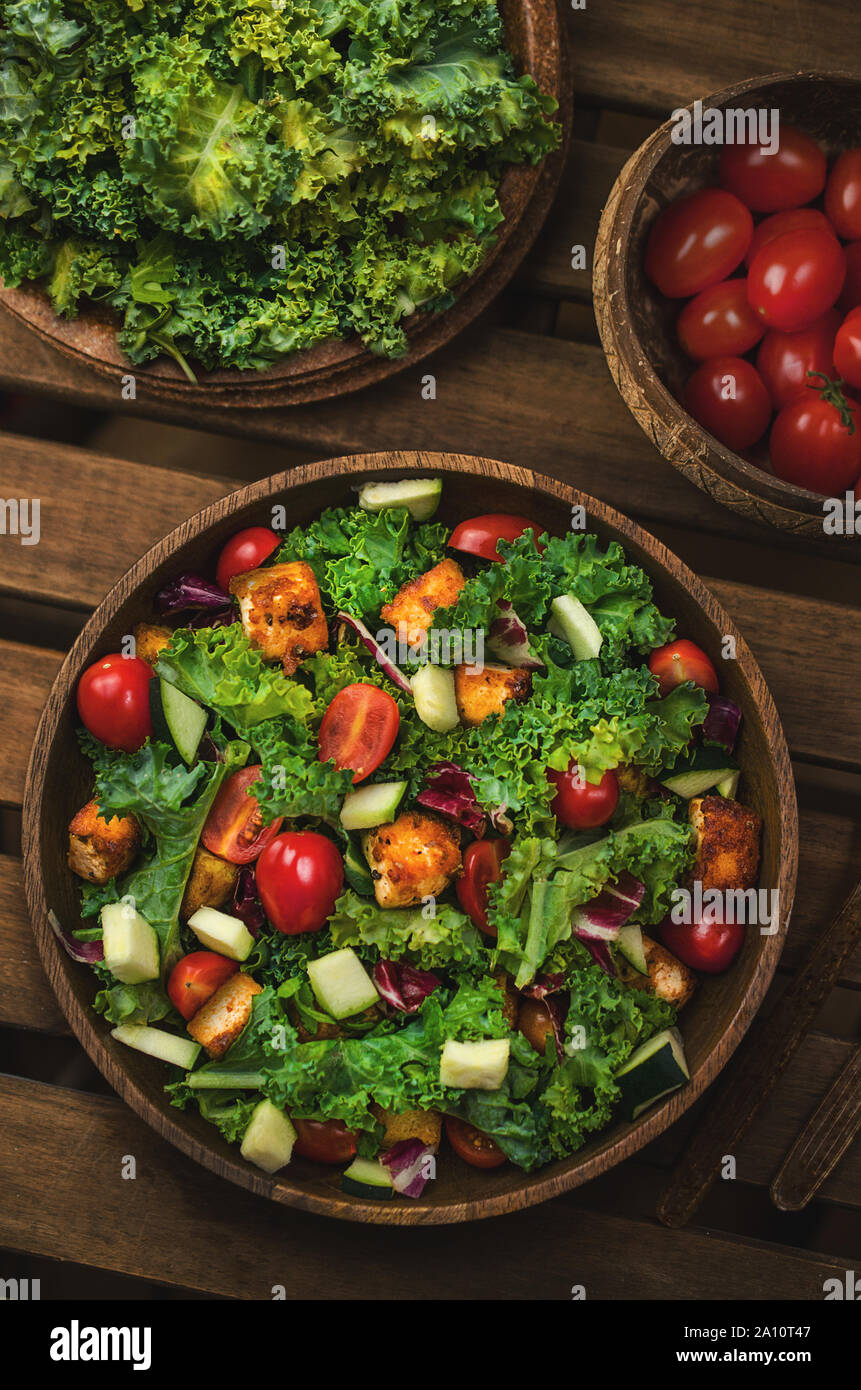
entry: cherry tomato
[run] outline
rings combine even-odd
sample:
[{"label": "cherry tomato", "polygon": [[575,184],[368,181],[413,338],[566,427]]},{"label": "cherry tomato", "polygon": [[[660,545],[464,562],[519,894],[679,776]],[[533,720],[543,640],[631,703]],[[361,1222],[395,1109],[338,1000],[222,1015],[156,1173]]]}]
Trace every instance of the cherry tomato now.
[{"label": "cherry tomato", "polygon": [[663,698],[679,685],[688,681],[711,693],[718,693],[719,685],[716,670],[705,652],[688,639],[679,639],[652,651],[649,660],[649,669],[659,682],[659,696]]},{"label": "cherry tomato", "polygon": [[502,862],[510,852],[511,847],[508,839],[501,838],[493,840],[477,840],[466,849],[463,860],[463,873],[456,881],[455,888],[459,903],[477,928],[491,937],[497,937],[497,928],[488,921],[488,884],[500,880],[502,876]]},{"label": "cherry tomato", "polygon": [[822,212],[810,207],[803,207],[776,213],[763,219],[755,228],[753,236],[745,258],[745,264],[749,267],[758,251],[766,244],[785,232],[800,230],[818,230],[823,231],[834,237],[835,233],[831,224]]},{"label": "cherry tomato", "polygon": [[577,760],[570,763],[566,772],[547,769],[547,776],[557,789],[550,808],[553,815],[566,827],[578,830],[594,829],[603,825],[614,815],[619,799],[619,788],[616,774],[612,771],[605,772],[598,784],[590,783],[580,776]]},{"label": "cherry tomato", "polygon": [[274,531],[264,527],[252,527],[239,532],[226,543],[220,554],[216,571],[217,582],[221,588],[228,590],[231,578],[259,567],[280,543],[280,538]]},{"label": "cherry tomato", "polygon": [[488,1169],[499,1167],[507,1161],[505,1155],[493,1139],[466,1122],[454,1116],[447,1116],[445,1120],[446,1133],[449,1141],[455,1151],[465,1162],[477,1168]]},{"label": "cherry tomato", "polygon": [[390,752],[399,729],[399,712],[396,702],[388,692],[370,683],[354,683],[345,687],[333,698],[324,715],[318,733],[319,757],[324,762],[332,760],[339,769],[353,769],[353,783],[358,783],[376,770]]},{"label": "cherry tomato", "polygon": [[284,832],[266,846],[257,863],[256,876],[258,893],[267,916],[275,928],[285,934],[291,935],[322,929],[343,889],[344,872],[342,858],[334,843],[324,835],[312,831]]},{"label": "cherry tomato", "polygon": [[518,1029],[535,1051],[543,1055],[549,1043],[553,1047],[555,1034],[551,1015],[544,1001],[527,997],[520,1002],[517,1024]]},{"label": "cherry tomato", "polygon": [[853,398],[843,395],[832,382],[821,390],[813,389],[788,404],[776,417],[770,436],[770,458],[774,473],[782,479],[827,496],[839,495],[851,487],[861,471],[861,407]]},{"label": "cherry tomato", "polygon": [[768,392],[755,367],[744,359],[737,356],[712,357],[701,364],[688,379],[684,394],[685,409],[707,430],[725,445],[736,451],[745,450],[757,442],[765,433],[771,417],[771,403]]},{"label": "cherry tomato", "polygon": [[699,361],[714,356],[742,356],[758,343],[764,331],[763,325],[748,303],[745,278],[738,278],[721,282],[702,291],[683,308],[677,322],[677,336],[682,347],[689,357]]},{"label": "cherry tomato", "polygon": [[167,983],[167,993],[172,1002],[184,1019],[190,1020],[198,1010],[216,991],[223,984],[239,970],[239,963],[214,952],[205,950],[193,952],[183,957],[172,970]]},{"label": "cherry tomato", "polygon": [[322,1163],[344,1163],[356,1154],[358,1134],[348,1130],[343,1122],[338,1120],[318,1121],[292,1116],[291,1121],[297,1134],[293,1150],[295,1154]]},{"label": "cherry tomato", "polygon": [[240,769],[231,775],[218,791],[201,833],[202,842],[207,850],[232,863],[246,864],[256,859],[277,834],[283,819],[279,817],[269,825],[264,827],[257,800],[249,791],[250,787],[261,779],[262,765],[255,765]]},{"label": "cherry tomato", "polygon": [[798,207],[815,199],[825,187],[827,168],[826,157],[815,141],[792,126],[780,124],[778,149],[772,153],[766,153],[758,143],[725,145],[720,156],[720,182],[754,212],[769,213]]},{"label": "cherry tomato", "polygon": [[[497,549],[499,540],[513,541],[522,535],[527,529],[531,529],[536,537],[539,532],[538,524],[521,516],[498,513],[481,515],[460,523],[453,532],[448,543],[449,547],[492,561],[502,561]],[[539,551],[543,551],[543,546],[538,546]]]},{"label": "cherry tomato", "polygon": [[850,312],[837,332],[834,344],[834,366],[840,378],[844,379],[852,388],[861,389],[861,312],[857,309]]},{"label": "cherry tomato", "polygon": [[77,687],[77,708],[79,716],[89,732],[108,747],[134,753],[153,732],[149,704],[149,683],[154,675],[152,668],[140,658],[111,653],[97,661],[83,672]]},{"label": "cherry tomato", "polygon": [[842,152],[836,161],[829,176],[825,192],[825,213],[839,236],[850,241],[861,238],[861,147]]},{"label": "cherry tomato", "polygon": [[846,279],[843,290],[837,303],[838,310],[846,314],[852,309],[861,305],[861,239],[844,246],[844,253],[846,257],[847,269]]},{"label": "cherry tomato", "polygon": [[689,924],[673,922],[668,916],[659,926],[659,934],[664,945],[685,964],[695,970],[709,974],[721,973],[730,967],[738,955],[744,941],[744,924],[739,922],[731,924],[710,918],[718,915],[718,910],[710,909],[702,914],[707,920]]},{"label": "cherry tomato", "polygon": [[840,323],[840,317],[836,310],[831,309],[806,329],[791,334],[772,329],[765,335],[757,355],[756,366],[766,386],[775,409],[779,410],[809,387],[809,372],[818,372],[831,377],[833,370],[833,353],[835,336]]},{"label": "cherry tomato", "polygon": [[755,256],[748,275],[748,298],[752,307],[768,325],[786,332],[798,331],[808,327],[832,307],[840,294],[846,277],[846,258],[842,248],[832,235],[816,229],[783,233],[766,244]]},{"label": "cherry tomato", "polygon": [[648,276],[667,298],[689,297],[727,278],[743,259],[753,233],[753,221],[749,210],[730,193],[714,188],[700,191],[675,201],[660,213],[651,230],[646,249],[645,268]]}]

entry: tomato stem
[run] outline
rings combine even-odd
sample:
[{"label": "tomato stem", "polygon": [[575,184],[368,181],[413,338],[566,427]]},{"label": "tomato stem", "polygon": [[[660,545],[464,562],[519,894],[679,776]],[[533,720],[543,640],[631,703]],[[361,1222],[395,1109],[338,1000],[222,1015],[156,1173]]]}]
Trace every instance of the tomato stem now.
[{"label": "tomato stem", "polygon": [[817,390],[823,400],[829,403],[836,409],[840,416],[842,425],[846,428],[850,436],[855,433],[855,422],[853,410],[841,388],[846,384],[843,378],[832,380],[823,372],[810,370],[806,373],[809,377],[820,378],[824,384],[821,388],[812,383],[811,388]]}]

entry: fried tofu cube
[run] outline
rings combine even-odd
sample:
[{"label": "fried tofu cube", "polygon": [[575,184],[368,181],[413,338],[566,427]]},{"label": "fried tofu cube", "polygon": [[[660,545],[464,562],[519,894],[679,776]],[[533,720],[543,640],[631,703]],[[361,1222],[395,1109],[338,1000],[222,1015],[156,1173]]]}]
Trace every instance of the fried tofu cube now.
[{"label": "fried tofu cube", "polygon": [[210,1058],[215,1059],[222,1057],[240,1035],[250,1020],[254,996],[262,992],[262,987],[249,975],[237,970],[209,999],[194,1015],[187,1025],[187,1032],[204,1047]]},{"label": "fried tofu cube", "polygon": [[143,623],[139,623],[134,627],[133,632],[135,643],[135,655],[153,668],[160,652],[169,645],[173,636],[173,631],[168,627]]},{"label": "fried tofu cube", "polygon": [[477,666],[459,665],[455,669],[455,693],[458,709],[462,721],[466,726],[475,727],[481,724],[485,718],[502,713],[508,700],[522,701],[529,697],[532,686],[532,677],[530,671],[494,665]]},{"label": "fried tofu cube", "polygon": [[125,871],[135,859],[141,844],[141,829],[136,817],[131,815],[106,819],[99,815],[97,801],[91,800],[76,813],[69,825],[68,866],[79,876],[94,884],[107,884],[112,877]]},{"label": "fried tofu cube", "polygon": [[217,857],[199,844],[196,851],[180,908],[180,917],[186,921],[201,907],[221,908],[231,899],[239,874],[239,866]]},{"label": "fried tofu cube", "polygon": [[762,820],[754,811],[733,800],[718,795],[691,799],[689,806],[689,818],[695,833],[697,855],[691,878],[692,882],[701,881],[703,893],[709,889],[724,891],[732,889],[745,890],[755,887],[758,879]]},{"label": "fried tofu cube", "polygon": [[642,940],[648,971],[648,985],[643,986],[650,992],[679,1008],[683,1007],[691,998],[696,988],[697,978],[694,972],[662,945],[643,933]]},{"label": "fried tofu cube", "polygon": [[230,582],[230,591],[238,599],[243,630],[250,641],[268,659],[281,661],[286,675],[292,675],[305,658],[328,647],[328,626],[323,611],[317,582],[310,565],[303,561],[283,563],[257,569],[235,576]]},{"label": "fried tofu cube", "polygon": [[428,812],[405,812],[393,822],[382,825],[368,832],[364,840],[364,852],[371,871],[377,903],[384,908],[417,905],[425,898],[439,896],[461,868],[460,834],[456,825]]},{"label": "fried tofu cube", "polygon": [[416,1139],[433,1150],[437,1150],[441,1138],[442,1118],[440,1112],[421,1110],[411,1110],[400,1113],[380,1109],[377,1114],[385,1127],[383,1147],[387,1149],[402,1141]]},{"label": "fried tofu cube", "polygon": [[629,792],[639,799],[643,799],[651,794],[655,785],[652,779],[641,768],[634,764],[618,766],[615,771],[620,791]]},{"label": "fried tofu cube", "polygon": [[436,610],[454,605],[466,581],[460,566],[453,560],[447,558],[423,575],[404,584],[391,602],[382,606],[380,616],[395,629],[399,639],[413,646],[421,645],[431,624]]}]

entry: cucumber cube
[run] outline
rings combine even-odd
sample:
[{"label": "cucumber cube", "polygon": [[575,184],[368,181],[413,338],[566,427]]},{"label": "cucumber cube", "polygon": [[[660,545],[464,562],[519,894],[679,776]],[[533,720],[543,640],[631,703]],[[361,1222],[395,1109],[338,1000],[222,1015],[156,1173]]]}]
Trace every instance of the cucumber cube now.
[{"label": "cucumber cube", "polygon": [[364,1011],[379,1000],[378,991],[355,952],[350,948],[344,948],[308,963],[308,973],[314,994],[322,1007],[336,1019],[346,1018]]},{"label": "cucumber cube", "polygon": [[600,630],[589,612],[575,596],[570,594],[554,598],[551,605],[551,619],[549,623],[549,631],[567,642],[571,648],[577,661],[597,657],[600,651],[603,639]]},{"label": "cucumber cube", "polygon": [[136,984],[158,978],[160,970],[158,938],[152,926],[127,902],[117,902],[103,906],[100,917],[102,927],[105,965],[118,981],[128,984]]},{"label": "cucumber cube", "polygon": [[289,1118],[267,1099],[262,1099],[254,1109],[243,1139],[240,1150],[243,1157],[271,1175],[290,1162],[293,1148],[297,1135],[294,1127]]},{"label": "cucumber cube", "polygon": [[460,721],[455,693],[455,679],[453,669],[428,664],[421,667],[410,680],[417,714],[424,724],[436,732],[445,733],[456,727]]},{"label": "cucumber cube", "polygon": [[130,1047],[145,1054],[179,1067],[187,1071],[194,1065],[200,1052],[200,1044],[153,1027],[127,1024],[112,1028],[112,1037]]},{"label": "cucumber cube", "polygon": [[408,785],[406,781],[393,782],[368,785],[346,795],[340,813],[341,824],[348,832],[373,828],[393,820]]},{"label": "cucumber cube", "polygon": [[490,1039],[476,1042],[459,1042],[448,1039],[443,1046],[440,1065],[440,1081],[443,1086],[463,1089],[498,1090],[507,1075],[509,1060],[509,1039]]},{"label": "cucumber cube", "polygon": [[392,483],[367,483],[359,489],[359,507],[370,512],[378,512],[386,507],[401,507],[406,509],[415,520],[420,522],[428,520],[437,510],[442,492],[442,479],[409,479]]},{"label": "cucumber cube", "polygon": [[243,922],[238,918],[209,907],[201,907],[188,920],[188,924],[204,947],[239,962],[245,961],[254,946],[254,939]]}]

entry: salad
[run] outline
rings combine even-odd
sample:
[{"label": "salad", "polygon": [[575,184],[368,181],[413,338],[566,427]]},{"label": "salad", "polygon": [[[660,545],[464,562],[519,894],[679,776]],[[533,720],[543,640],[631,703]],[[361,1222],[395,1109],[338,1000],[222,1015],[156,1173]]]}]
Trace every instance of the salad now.
[{"label": "salad", "polygon": [[671,908],[679,888],[750,889],[758,880],[760,819],[736,800],[738,707],[720,695],[713,663],[655,607],[650,581],[618,545],[582,531],[539,535],[528,518],[494,513],[448,527],[434,519],[443,486],[437,478],[363,485],[356,504],[333,508],[291,531],[254,525],[226,542],[214,576],[180,572],[156,594],[154,618],[82,674],[77,691],[81,747],[93,764],[93,796],[69,824],[69,866],[82,880],[80,925],[54,928],[66,948],[100,977],[94,1005],[121,1042],[165,1061],[171,1104],[196,1107],[252,1163],[272,1174],[296,1157],[341,1166],[345,1191],[379,1198],[418,1197],[440,1162],[531,1169],[571,1154],[614,1120],[635,1118],[689,1077],[677,1019],[703,974],[729,969],[742,944],[743,925],[703,913],[678,923]]}]

